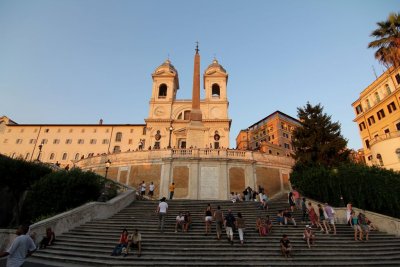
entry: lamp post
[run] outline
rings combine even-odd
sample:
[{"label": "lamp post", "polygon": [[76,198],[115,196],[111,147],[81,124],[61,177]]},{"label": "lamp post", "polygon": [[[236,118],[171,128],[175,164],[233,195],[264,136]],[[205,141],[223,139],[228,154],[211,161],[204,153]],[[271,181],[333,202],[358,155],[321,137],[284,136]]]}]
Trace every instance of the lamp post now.
[{"label": "lamp post", "polygon": [[105,173],[105,179],[107,179],[108,171],[109,168],[111,164],[111,161],[108,159],[105,163],[106,172]]},{"label": "lamp post", "polygon": [[43,147],[43,143],[44,145],[43,141],[38,147],[39,148],[39,152],[37,157],[37,161],[40,161],[41,152]]},{"label": "lamp post", "polygon": [[173,129],[172,124],[171,124],[169,128],[169,140],[168,149],[171,149],[171,138]]}]

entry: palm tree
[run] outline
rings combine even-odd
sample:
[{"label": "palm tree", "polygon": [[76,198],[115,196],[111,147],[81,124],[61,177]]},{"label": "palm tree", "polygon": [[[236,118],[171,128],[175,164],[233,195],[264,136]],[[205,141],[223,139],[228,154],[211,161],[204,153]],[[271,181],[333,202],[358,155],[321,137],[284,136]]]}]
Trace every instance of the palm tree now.
[{"label": "palm tree", "polygon": [[371,33],[371,37],[375,37],[376,40],[369,43],[368,48],[379,48],[375,53],[375,58],[381,63],[387,67],[393,66],[397,67],[400,66],[400,13],[391,13],[386,21],[378,22],[377,24],[379,27]]}]

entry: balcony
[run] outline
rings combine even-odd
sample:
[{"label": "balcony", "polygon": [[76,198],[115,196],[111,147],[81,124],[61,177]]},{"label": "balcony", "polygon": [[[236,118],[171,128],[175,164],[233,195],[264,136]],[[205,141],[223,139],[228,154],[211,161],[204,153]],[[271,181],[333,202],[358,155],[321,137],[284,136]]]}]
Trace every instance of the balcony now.
[{"label": "balcony", "polygon": [[383,135],[380,135],[370,140],[370,146],[372,146],[380,142],[395,138],[399,138],[400,136],[400,131],[395,131],[397,132],[390,132]]}]

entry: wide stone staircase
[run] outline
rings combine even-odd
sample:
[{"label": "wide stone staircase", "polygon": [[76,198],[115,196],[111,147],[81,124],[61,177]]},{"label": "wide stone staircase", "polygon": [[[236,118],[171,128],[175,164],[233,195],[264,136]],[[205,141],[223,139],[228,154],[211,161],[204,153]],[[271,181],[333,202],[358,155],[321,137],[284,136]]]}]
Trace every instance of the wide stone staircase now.
[{"label": "wide stone staircase", "polygon": [[[400,266],[400,239],[392,235],[374,231],[370,233],[370,240],[366,242],[354,241],[351,226],[337,224],[337,235],[327,234],[316,231],[317,240],[315,244],[310,250],[302,239],[304,224],[300,223],[301,219],[301,212],[297,211],[293,214],[299,226],[281,226],[274,224],[272,233],[265,237],[259,237],[255,229],[255,222],[258,215],[270,215],[275,223],[277,211],[287,207],[287,202],[283,199],[271,200],[268,211],[259,210],[257,202],[248,202],[234,203],[227,201],[168,200],[169,210],[166,219],[166,227],[164,233],[160,233],[158,229],[158,218],[155,212],[158,202],[154,201],[136,201],[120,212],[108,219],[99,221],[93,221],[85,224],[57,237],[55,245],[39,251],[29,260],[33,266],[70,266],[147,266],[153,265],[166,266],[278,266],[284,265],[302,266]],[[204,213],[207,203],[211,203],[214,211],[219,204],[224,212],[231,208],[236,217],[237,212],[241,212],[246,222],[245,244],[241,246],[237,233],[234,234],[234,245],[229,244],[223,232],[223,239],[217,241],[215,231],[215,222],[212,226],[212,233],[205,236]],[[112,250],[118,242],[119,236],[123,228],[127,228],[130,233],[136,228],[142,233],[142,254],[139,258],[135,251],[126,257],[118,256],[110,256]],[[176,215],[181,211],[190,211],[193,219],[192,230],[186,233],[182,232],[175,233],[174,228]],[[280,254],[279,243],[282,234],[287,234],[293,245],[293,254],[291,258],[285,258]]]}]

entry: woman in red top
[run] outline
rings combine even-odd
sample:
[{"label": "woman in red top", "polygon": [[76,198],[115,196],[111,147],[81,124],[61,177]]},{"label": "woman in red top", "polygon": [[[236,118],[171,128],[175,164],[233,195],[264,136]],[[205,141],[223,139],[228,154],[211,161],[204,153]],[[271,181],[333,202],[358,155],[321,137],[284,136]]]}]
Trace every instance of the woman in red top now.
[{"label": "woman in red top", "polygon": [[126,250],[128,243],[128,231],[125,229],[124,228],[120,236],[119,243],[120,244],[116,245],[111,255],[112,256],[116,256],[121,255],[122,251],[125,247]]}]

